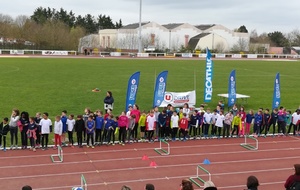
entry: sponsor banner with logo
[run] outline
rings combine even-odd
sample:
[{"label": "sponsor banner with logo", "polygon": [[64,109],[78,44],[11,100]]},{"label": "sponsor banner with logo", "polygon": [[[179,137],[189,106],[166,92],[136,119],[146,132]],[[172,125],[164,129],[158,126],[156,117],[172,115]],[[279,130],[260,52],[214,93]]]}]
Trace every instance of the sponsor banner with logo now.
[{"label": "sponsor banner with logo", "polygon": [[215,57],[218,58],[226,58],[226,55],[224,54],[216,54]]},{"label": "sponsor banner with logo", "polygon": [[67,56],[68,55],[68,51],[42,51],[42,55],[47,55],[62,56]]},{"label": "sponsor banner with logo", "polygon": [[137,72],[135,73],[129,78],[128,83],[126,98],[126,111],[128,111],[128,107],[131,105],[132,106],[134,105],[136,101],[136,97],[138,89],[140,76],[140,72]]},{"label": "sponsor banner with logo", "polygon": [[257,57],[257,55],[255,54],[247,54],[247,58],[254,59],[258,58]]},{"label": "sponsor banner with logo", "polygon": [[166,91],[166,85],[167,81],[168,71],[163,71],[157,76],[156,81],[154,93],[153,106],[154,107],[158,106],[159,107],[164,99],[165,89]]},{"label": "sponsor banner with logo", "polygon": [[281,99],[280,86],[280,74],[278,73],[277,72],[274,83],[273,99],[272,108],[274,109],[279,107]]},{"label": "sponsor banner with logo", "polygon": [[212,85],[213,77],[213,62],[211,54],[208,48],[207,49],[206,63],[205,70],[205,76],[204,93],[204,102],[208,103],[209,102],[212,100],[213,84]]},{"label": "sponsor banner with logo", "polygon": [[24,55],[24,50],[10,50],[10,54],[13,55]]},{"label": "sponsor banner with logo", "polygon": [[187,103],[190,105],[188,106],[194,106],[196,103],[196,94],[195,89],[194,91],[182,92],[165,92],[164,99],[160,106],[161,107],[165,107],[169,104],[170,104],[175,107],[183,107],[184,104]]},{"label": "sponsor banner with logo", "polygon": [[232,58],[237,58],[238,59],[242,58],[242,55],[240,54],[234,54],[233,53]]},{"label": "sponsor banner with logo", "polygon": [[182,53],[182,57],[185,58],[192,58],[193,56],[193,54],[191,53]]},{"label": "sponsor banner with logo", "polygon": [[228,107],[230,107],[234,105],[236,101],[236,74],[235,70],[232,70],[229,76],[228,83]]},{"label": "sponsor banner with logo", "polygon": [[137,57],[149,57],[149,53],[139,53],[138,52]]},{"label": "sponsor banner with logo", "polygon": [[208,54],[199,54],[199,58],[206,58],[206,55]]},{"label": "sponsor banner with logo", "polygon": [[121,52],[112,52],[111,51],[110,56],[115,57],[120,57],[121,56]]}]

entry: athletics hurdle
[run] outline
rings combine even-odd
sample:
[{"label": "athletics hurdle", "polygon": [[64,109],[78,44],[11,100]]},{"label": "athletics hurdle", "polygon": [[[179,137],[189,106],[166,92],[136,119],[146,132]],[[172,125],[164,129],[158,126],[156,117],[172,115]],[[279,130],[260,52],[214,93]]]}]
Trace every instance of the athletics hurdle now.
[{"label": "athletics hurdle", "polygon": [[[61,147],[59,145],[58,148],[58,153],[50,156],[53,163],[58,162],[63,162],[63,151]],[[55,157],[58,157],[59,160],[55,160]]]},{"label": "athletics hurdle", "polygon": [[83,174],[81,176],[81,187],[83,190],[87,190],[87,183],[85,178]]},{"label": "athletics hurdle", "polygon": [[193,183],[199,187],[201,187],[201,186],[198,181],[202,182],[204,185],[205,181],[205,180],[199,176],[199,170],[203,171],[204,172],[208,175],[208,181],[211,181],[211,176],[210,172],[206,170],[206,169],[199,165],[197,165],[196,170],[197,172],[195,177],[191,177],[189,178],[192,183]]},{"label": "athletics hurdle", "polygon": [[[249,150],[258,150],[258,142],[257,138],[255,138],[251,136],[246,136],[245,134],[244,143],[240,144],[241,146]],[[255,141],[255,146],[252,145],[248,143],[250,139]]]},{"label": "athletics hurdle", "polygon": [[87,184],[85,178],[83,174],[81,174],[81,186],[79,187],[73,187],[72,190],[87,190]]},{"label": "athletics hurdle", "polygon": [[[156,151],[158,154],[163,155],[169,155],[170,153],[170,146],[168,142],[164,140],[160,140],[160,147],[159,148],[155,148],[154,151]],[[167,150],[163,148],[162,144],[166,145],[167,146]]]}]

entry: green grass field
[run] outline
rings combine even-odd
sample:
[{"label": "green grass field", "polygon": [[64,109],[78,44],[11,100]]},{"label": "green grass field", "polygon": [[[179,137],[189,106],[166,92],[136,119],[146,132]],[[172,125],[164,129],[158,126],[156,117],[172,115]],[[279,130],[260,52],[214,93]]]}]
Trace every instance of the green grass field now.
[{"label": "green grass field", "polygon": [[[154,59],[150,60],[146,59],[109,59],[39,58],[0,58],[0,97],[1,101],[0,118],[9,117],[11,112],[12,108],[17,108],[23,111],[28,111],[32,116],[37,112],[49,112],[51,119],[56,115],[60,115],[62,110],[66,109],[69,113],[78,114],[82,114],[85,107],[89,107],[93,110],[98,109],[103,109],[103,100],[107,90],[111,90],[115,99],[114,113],[118,114],[125,109],[125,97],[128,80],[131,74],[137,71],[141,71],[141,77],[140,84],[137,96],[137,102],[140,106],[141,110],[149,110],[152,106],[155,75],[164,70],[169,70],[167,85],[167,91],[181,91],[194,90],[194,72],[196,76],[197,106],[203,103],[204,75],[205,60],[160,60]],[[246,110],[251,109],[255,110],[260,107],[267,108],[271,107],[275,74],[280,71],[281,77],[281,101],[282,105],[289,109],[293,110],[299,106],[299,81],[300,61],[280,61],[214,60],[213,97],[213,101],[207,105],[213,109],[219,100],[218,93],[227,93],[228,77],[231,70],[236,68],[237,86],[237,93],[250,95],[251,97],[245,106]],[[102,90],[99,94],[91,91],[96,87]]]},{"label": "green grass field", "polygon": [[[149,110],[152,106],[154,86],[156,75],[163,70],[169,70],[167,85],[167,90],[176,92],[194,90],[194,76],[196,76],[197,107],[203,103],[204,75],[205,60],[172,60],[168,59],[162,60],[154,59],[150,60],[146,59],[109,59],[39,58],[0,58],[0,99],[1,103],[0,114],[1,121],[4,117],[10,117],[12,108],[17,108],[21,111],[28,111],[31,116],[34,116],[36,112],[48,112],[53,122],[56,115],[60,115],[62,110],[67,110],[69,114],[82,114],[86,106],[94,110],[99,109],[103,109],[103,100],[107,90],[111,90],[115,99],[114,109],[113,113],[117,115],[125,109],[125,96],[127,89],[127,83],[130,76],[137,71],[141,72],[140,84],[137,96],[137,102],[140,106],[141,110]],[[213,101],[207,105],[214,109],[219,100],[218,93],[227,93],[228,77],[232,69],[236,69],[237,85],[237,93],[250,95],[251,97],[245,106],[246,110],[255,109],[261,107],[270,109],[272,102],[274,77],[278,71],[281,75],[281,98],[282,105],[289,109],[293,110],[299,106],[299,90],[298,86],[299,80],[300,62],[282,61],[256,61],[234,60],[230,61],[220,60],[214,60],[213,97]],[[100,88],[102,91],[98,93],[91,91],[95,88]],[[7,146],[10,146],[10,135],[8,135]]]}]

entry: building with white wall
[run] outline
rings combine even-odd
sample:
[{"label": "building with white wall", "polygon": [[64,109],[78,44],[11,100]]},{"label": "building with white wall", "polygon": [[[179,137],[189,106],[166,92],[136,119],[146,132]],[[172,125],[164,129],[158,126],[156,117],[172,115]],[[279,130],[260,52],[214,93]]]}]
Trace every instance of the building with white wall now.
[{"label": "building with white wall", "polygon": [[199,35],[197,34],[201,33],[201,30],[192,25],[191,25],[187,23],[175,23],[171,24],[161,25],[164,27],[168,30],[168,34],[166,34],[169,38],[168,45],[168,49],[177,51],[176,50],[180,49],[180,47],[187,47],[190,39],[194,36]]},{"label": "building with white wall", "polygon": [[196,50],[202,50],[206,48],[213,49],[215,49],[218,53],[224,52],[229,49],[229,45],[227,39],[217,34],[211,33],[207,33],[203,32],[203,33],[197,35],[191,38],[188,45],[190,49]]},{"label": "building with white wall", "polygon": [[[168,44],[167,45],[166,39],[168,39],[167,34],[168,30],[162,26],[154,22],[148,22],[146,23],[142,23],[142,28],[141,33],[142,43],[143,47],[154,46],[159,49],[164,49],[166,48]],[[117,45],[118,49],[138,49],[139,27],[139,23],[134,23],[136,24],[131,24],[118,29],[118,43]]]},{"label": "building with white wall", "polygon": [[211,26],[206,28],[201,32],[214,34],[214,36],[219,36],[226,41],[225,44],[221,44],[225,42],[223,40],[219,41],[218,40],[214,40],[214,47],[211,49],[215,49],[216,47],[216,45],[223,45],[227,48],[224,49],[224,52],[228,52],[229,51],[235,46],[245,46],[245,49],[242,51],[247,51],[249,50],[250,38],[250,34],[246,33],[235,32],[221,25],[211,25]]},{"label": "building with white wall", "polygon": [[[166,50],[177,51],[182,47],[187,47],[190,49],[205,49],[206,47],[219,50],[223,52],[228,52],[236,45],[242,42],[248,46],[244,51],[248,50],[249,46],[250,36],[248,33],[243,33],[235,32],[221,25],[210,24],[210,25],[193,25],[186,23],[174,23],[162,25],[154,22],[143,22],[141,29],[142,45],[144,48],[151,47],[161,50],[166,51]],[[98,34],[99,36],[99,43],[98,47],[103,49],[108,48],[112,48],[124,50],[138,50],[139,27],[139,23],[134,23],[125,26],[119,29],[108,29],[100,30]]]},{"label": "building with white wall", "polygon": [[103,30],[99,30],[99,34],[100,48],[113,48],[117,47],[118,40],[117,36],[118,38],[118,30],[114,29],[105,29]]}]

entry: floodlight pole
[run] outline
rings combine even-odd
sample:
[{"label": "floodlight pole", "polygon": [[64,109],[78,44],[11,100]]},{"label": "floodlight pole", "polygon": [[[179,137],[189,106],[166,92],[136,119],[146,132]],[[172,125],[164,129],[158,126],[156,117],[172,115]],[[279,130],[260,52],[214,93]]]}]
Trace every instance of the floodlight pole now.
[{"label": "floodlight pole", "polygon": [[139,29],[138,44],[138,52],[141,53],[142,51],[142,40],[141,33],[142,27],[141,29],[142,23],[141,25],[142,20],[141,22],[142,18],[142,0],[140,0],[139,16]]}]

